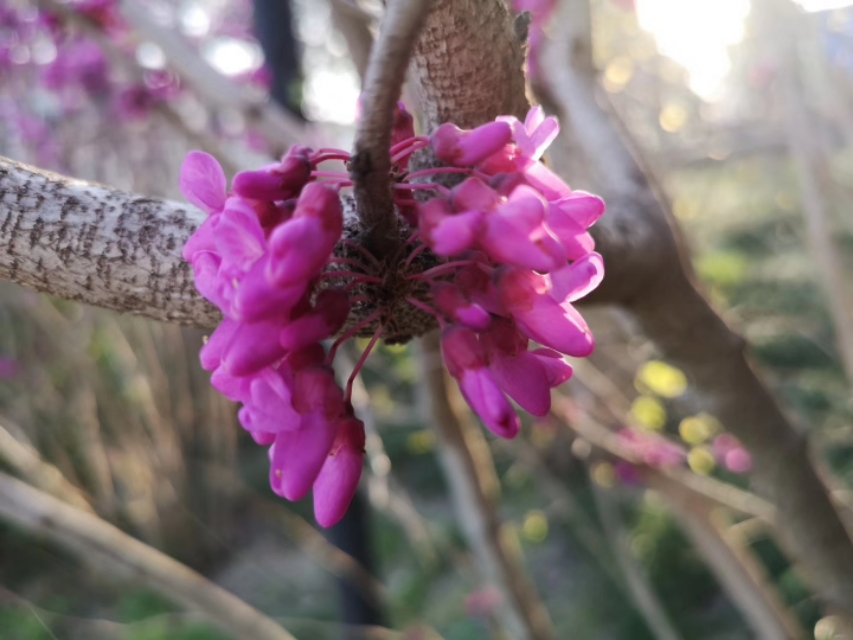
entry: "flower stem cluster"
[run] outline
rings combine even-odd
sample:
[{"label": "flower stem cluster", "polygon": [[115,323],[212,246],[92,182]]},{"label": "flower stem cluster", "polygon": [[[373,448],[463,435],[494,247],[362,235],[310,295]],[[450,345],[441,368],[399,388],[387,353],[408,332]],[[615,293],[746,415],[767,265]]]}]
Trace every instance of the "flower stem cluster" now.
[{"label": "flower stem cluster", "polygon": [[[180,185],[187,199],[210,215],[184,246],[184,258],[192,264],[198,291],[221,309],[225,317],[201,352],[202,365],[213,372],[212,384],[230,399],[243,403],[239,420],[258,443],[270,446],[272,489],[289,500],[300,499],[313,489],[316,518],[326,527],[341,518],[357,487],[363,459],[364,431],[350,404],[351,383],[379,338],[397,341],[440,325],[443,358],[471,407],[494,433],[510,439],[518,432],[520,422],[509,398],[533,415],[544,416],[550,408],[550,391],[572,375],[563,355],[584,357],[593,351],[593,335],[572,303],[595,287],[604,275],[602,262],[586,229],[605,211],[601,198],[571,189],[538,160],[559,130],[556,120],[533,108],[524,123],[507,116],[467,132],[447,123],[428,137],[415,136],[411,117],[400,104],[393,126],[389,182],[402,235],[395,255],[372,255],[345,226],[340,191],[353,186],[348,171],[329,171],[320,163],[351,161],[347,151],[293,146],[280,162],[235,176],[229,193],[223,171],[213,157],[193,151],[182,166]],[[355,335],[371,335],[372,339],[343,390],[336,384],[332,365],[338,345]],[[446,166],[409,172],[409,158],[426,147]],[[321,341],[337,337],[327,352]],[[530,350],[531,339],[542,346]],[[442,184],[449,177],[455,186]]]}]

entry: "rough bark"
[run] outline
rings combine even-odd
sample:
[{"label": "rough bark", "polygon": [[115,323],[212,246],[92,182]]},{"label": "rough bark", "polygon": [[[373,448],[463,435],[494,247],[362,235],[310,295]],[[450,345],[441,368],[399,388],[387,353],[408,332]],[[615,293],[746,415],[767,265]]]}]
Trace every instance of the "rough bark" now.
[{"label": "rough bark", "polygon": [[811,459],[805,432],[790,421],[754,372],[745,354],[745,340],[730,330],[697,289],[691,267],[666,204],[647,177],[626,140],[596,100],[598,89],[590,59],[588,0],[564,0],[553,25],[559,26],[547,63],[552,72],[547,89],[572,129],[573,140],[581,147],[609,205],[609,211],[596,226],[596,240],[607,265],[608,275],[592,299],[621,305],[633,313],[644,333],[657,344],[664,356],[684,371],[711,411],[747,446],[754,458],[753,486],[777,507],[779,530],[810,574],[812,583],[829,606],[853,619],[853,544]]},{"label": "rough bark", "polygon": [[518,36],[512,20],[504,3],[497,0],[433,0],[432,7],[415,48],[411,70],[426,131],[430,131],[440,124],[451,121],[463,128],[470,128],[491,120],[500,115],[514,115],[522,119],[529,107],[525,92],[523,44]]},{"label": "rough bark", "polygon": [[180,257],[182,245],[203,219],[203,213],[187,205],[135,195],[64,177],[0,158],[0,277],[46,293],[122,312],[128,312],[159,320],[206,327],[216,326],[220,313],[199,296],[194,287],[191,266]]}]

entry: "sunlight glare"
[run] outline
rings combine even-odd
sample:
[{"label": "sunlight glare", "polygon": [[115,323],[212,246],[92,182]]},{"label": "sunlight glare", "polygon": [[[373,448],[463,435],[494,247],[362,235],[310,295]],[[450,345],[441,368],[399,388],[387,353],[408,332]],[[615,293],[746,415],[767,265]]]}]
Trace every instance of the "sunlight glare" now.
[{"label": "sunlight glare", "polygon": [[795,2],[801,6],[806,12],[816,12],[836,9],[849,6],[853,3],[851,0],[795,0]]},{"label": "sunlight glare", "polygon": [[212,66],[225,75],[236,75],[257,69],[262,64],[262,54],[260,46],[255,43],[233,38],[217,38],[203,47],[203,55]]},{"label": "sunlight glare", "polygon": [[687,2],[683,0],[637,0],[636,7],[639,25],[654,36],[660,52],[680,64],[688,71],[690,88],[703,99],[712,100],[720,98],[723,82],[732,66],[727,48],[741,40],[744,34],[744,22],[750,7],[749,0],[694,0]]}]

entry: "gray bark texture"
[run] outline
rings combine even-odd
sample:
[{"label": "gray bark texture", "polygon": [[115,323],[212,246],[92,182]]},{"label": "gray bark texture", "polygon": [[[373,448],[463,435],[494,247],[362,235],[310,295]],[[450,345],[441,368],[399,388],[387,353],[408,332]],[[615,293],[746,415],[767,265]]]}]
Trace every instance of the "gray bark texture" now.
[{"label": "gray bark texture", "polygon": [[191,266],[181,258],[182,245],[204,218],[204,213],[188,205],[135,195],[40,170],[0,157],[0,277],[41,292],[122,312],[136,314],[159,320],[208,328],[217,325],[220,313],[199,296],[194,287]]}]

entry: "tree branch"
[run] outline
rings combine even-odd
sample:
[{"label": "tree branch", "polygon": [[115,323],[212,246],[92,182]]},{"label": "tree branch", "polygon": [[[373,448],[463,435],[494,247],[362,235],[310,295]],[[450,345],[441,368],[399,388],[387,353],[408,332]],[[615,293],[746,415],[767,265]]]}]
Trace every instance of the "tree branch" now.
[{"label": "tree branch", "polygon": [[[460,419],[449,395],[447,376],[441,362],[438,332],[433,332],[423,337],[421,343],[421,365],[425,389],[439,441],[439,454],[451,492],[458,520],[485,580],[502,591],[505,602],[497,614],[506,627],[511,637],[526,640],[547,640],[555,637],[552,623],[546,609],[538,597],[523,567],[522,560],[509,542],[497,513],[495,502],[497,483],[487,447],[477,426]],[[471,441],[479,438],[480,442],[475,446]]]},{"label": "tree branch", "polygon": [[368,234],[367,248],[379,255],[386,255],[399,244],[398,224],[393,202],[392,187],[389,177],[391,168],[390,150],[395,107],[400,95],[414,44],[431,0],[393,0],[387,7],[380,28],[379,35],[372,49],[362,92],[362,115],[356,128],[354,152],[350,165],[350,173],[354,182],[359,217]]},{"label": "tree branch", "polygon": [[778,593],[769,585],[755,559],[745,550],[731,545],[723,536],[713,516],[712,508],[707,502],[694,500],[690,492],[677,483],[662,476],[658,476],[650,481],[649,486],[663,496],[684,531],[707,560],[707,565],[727,594],[733,605],[740,611],[759,640],[782,640],[804,637],[803,631],[796,620],[785,608]]},{"label": "tree branch", "polygon": [[589,59],[589,0],[564,0],[553,24],[558,27],[546,66],[553,71],[547,88],[566,121],[571,120],[572,134],[598,178],[610,210],[596,226],[596,240],[608,266],[607,278],[591,299],[621,304],[635,315],[643,331],[675,365],[682,369],[716,416],[746,445],[754,459],[753,483],[757,491],[778,507],[779,530],[797,551],[821,595],[834,609],[853,619],[853,544],[811,460],[805,435],[790,422],[745,359],[743,339],[729,329],[695,287],[693,274],[668,210],[607,115],[596,102],[597,84]]},{"label": "tree branch", "polygon": [[159,320],[209,328],[217,325],[220,313],[199,296],[194,287],[192,269],[181,257],[181,247],[205,215],[189,205],[135,195],[40,170],[0,157],[0,277],[43,292],[121,312],[128,312]]},{"label": "tree branch", "polygon": [[204,613],[208,620],[235,637],[262,640],[296,640],[293,636],[268,617],[184,565],[122,532],[113,526],[91,514],[84,512],[5,474],[0,472],[0,516],[32,533],[46,537],[55,543],[81,555],[85,561],[107,562],[120,572],[129,570],[136,579],[170,596],[190,608]]}]

